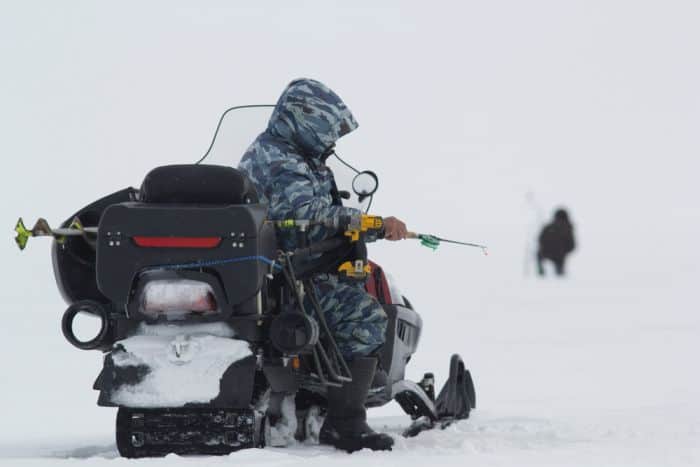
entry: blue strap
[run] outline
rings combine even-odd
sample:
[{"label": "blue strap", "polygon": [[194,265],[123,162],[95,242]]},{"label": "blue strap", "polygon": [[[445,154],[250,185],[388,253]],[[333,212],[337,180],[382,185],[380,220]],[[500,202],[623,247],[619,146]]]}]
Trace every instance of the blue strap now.
[{"label": "blue strap", "polygon": [[257,255],[259,256],[248,256],[218,260],[213,260],[189,263],[168,265],[159,266],[153,267],[159,269],[167,269],[169,270],[194,268],[214,266],[227,264],[231,264],[250,261],[258,261],[280,270],[282,267],[274,261],[266,257]]}]

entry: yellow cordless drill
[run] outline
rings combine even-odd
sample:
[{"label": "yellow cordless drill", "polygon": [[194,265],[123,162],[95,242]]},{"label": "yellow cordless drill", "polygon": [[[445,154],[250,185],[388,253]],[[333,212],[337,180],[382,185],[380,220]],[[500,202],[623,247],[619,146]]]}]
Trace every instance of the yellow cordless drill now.
[{"label": "yellow cordless drill", "polygon": [[371,273],[371,267],[368,261],[365,243],[368,240],[372,241],[383,236],[384,223],[382,217],[364,214],[360,214],[362,215],[350,218],[343,234],[355,245],[354,252],[355,259],[343,262],[338,268],[338,273],[340,278],[354,281],[359,280],[365,280],[367,276]]}]

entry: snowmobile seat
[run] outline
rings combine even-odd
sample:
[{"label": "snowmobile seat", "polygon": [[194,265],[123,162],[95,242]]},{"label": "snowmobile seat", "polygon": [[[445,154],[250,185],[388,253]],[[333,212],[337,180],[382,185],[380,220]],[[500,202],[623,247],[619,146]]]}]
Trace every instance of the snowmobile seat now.
[{"label": "snowmobile seat", "polygon": [[141,201],[147,203],[202,204],[234,205],[258,203],[258,197],[252,182],[243,174],[232,167],[213,165],[207,165],[186,164],[184,165],[171,165],[158,167],[150,171],[146,176],[141,187],[140,193]]}]

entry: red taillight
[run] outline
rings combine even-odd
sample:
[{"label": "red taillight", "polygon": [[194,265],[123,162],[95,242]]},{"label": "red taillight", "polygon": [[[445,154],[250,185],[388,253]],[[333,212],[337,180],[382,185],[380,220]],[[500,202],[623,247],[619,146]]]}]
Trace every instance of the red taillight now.
[{"label": "red taillight", "polygon": [[135,244],[140,247],[183,248],[213,248],[218,247],[222,240],[221,237],[162,237],[136,236],[133,239]]}]

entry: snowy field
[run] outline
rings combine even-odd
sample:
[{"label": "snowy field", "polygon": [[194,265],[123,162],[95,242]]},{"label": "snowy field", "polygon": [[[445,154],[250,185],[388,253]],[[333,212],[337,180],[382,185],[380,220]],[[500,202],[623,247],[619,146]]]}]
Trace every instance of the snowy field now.
[{"label": "snowy field", "polygon": [[[449,351],[459,351],[465,356],[475,374],[479,407],[470,419],[442,431],[427,432],[414,439],[402,439],[399,434],[409,421],[397,407],[379,409],[371,424],[395,434],[398,443],[391,454],[340,454],[327,447],[305,446],[236,453],[227,458],[179,459],[183,465],[212,465],[230,462],[246,465],[324,465],[328,462],[398,465],[609,465],[696,465],[700,458],[700,424],[699,381],[693,363],[699,351],[700,320],[687,290],[674,284],[618,287],[579,272],[569,280],[547,282],[525,279],[504,282],[491,289],[478,285],[462,309],[430,308],[426,299],[421,301],[427,328],[422,350],[411,366],[413,376],[420,377],[422,369],[433,368],[444,381]],[[99,369],[99,355],[74,350],[64,343],[58,329],[59,302],[25,306],[23,316],[2,327],[3,352],[19,351],[24,357],[4,359],[3,393],[15,396],[3,402],[3,438],[0,444],[0,463],[10,465],[87,465],[128,461],[118,460],[112,434],[114,410],[94,407],[95,395],[89,388]],[[43,342],[34,348],[23,341],[28,336],[42,336]],[[173,458],[137,462],[172,466]],[[460,255],[477,263],[487,260]]]},{"label": "snowy field", "polygon": [[[207,8],[179,2],[124,2],[110,6],[79,2],[59,6],[51,2],[1,2],[0,43],[1,212],[8,236],[0,245],[4,265],[0,273],[0,466],[204,465],[303,466],[353,465],[416,466],[700,466],[700,307],[698,299],[700,216],[698,207],[700,40],[696,2],[554,1],[516,2],[432,2],[337,5],[306,1],[298,9],[280,4],[241,9],[210,1]],[[343,454],[326,447],[299,445],[283,449],[250,450],[219,458],[118,459],[113,437],[115,410],[98,407],[91,386],[101,367],[100,353],[75,350],[61,337],[60,318],[65,307],[54,284],[47,241],[32,239],[26,252],[17,252],[9,229],[21,214],[29,224],[42,215],[55,225],[98,196],[139,182],[152,166],[194,161],[203,154],[219,113],[229,105],[273,102],[286,83],[299,75],[325,81],[347,101],[361,127],[338,144],[338,153],[359,167],[375,170],[382,181],[372,211],[405,219],[410,229],[488,244],[491,254],[444,245],[435,253],[408,241],[373,245],[371,256],[393,274],[425,321],[422,342],[408,369],[412,379],[432,370],[441,385],[452,353],[461,353],[474,375],[479,406],[469,420],[407,440],[398,435],[409,422],[396,404],[369,412],[372,426],[396,435],[394,452]],[[536,228],[560,203],[570,207],[579,242],[566,280],[538,280],[527,255]],[[210,162],[234,165],[268,118],[264,110],[231,116]],[[349,187],[350,173],[333,162],[341,186]]]},{"label": "snowy field", "polygon": [[[427,327],[423,350],[412,366],[414,377],[431,365],[443,379],[450,350],[460,350],[471,365],[476,381],[480,407],[471,418],[443,431],[428,432],[409,440],[398,435],[409,420],[399,414],[399,408],[380,409],[371,424],[395,434],[398,442],[392,454],[363,452],[349,456],[326,447],[306,446],[236,453],[226,458],[176,459],[184,465],[214,465],[232,462],[241,465],[326,465],[329,460],[343,464],[370,463],[374,465],[636,465],[696,465],[700,459],[700,404],[698,400],[698,379],[693,362],[699,351],[700,320],[692,306],[690,295],[675,287],[617,288],[580,274],[569,280],[544,283],[533,280],[506,282],[467,301],[472,307],[481,302],[481,309],[431,309],[422,303]],[[3,438],[0,447],[0,463],[8,465],[94,465],[134,462],[118,459],[112,433],[114,410],[94,407],[95,395],[89,387],[98,370],[99,356],[70,349],[59,336],[57,316],[51,319],[49,305],[58,308],[59,303],[46,303],[44,308],[27,306],[24,315],[1,329],[4,353],[19,348],[23,358],[5,358],[3,393],[15,396],[3,402]],[[44,341],[33,349],[22,340],[29,336],[42,336]],[[174,458],[137,462],[157,465],[173,465]],[[442,319],[449,324],[437,330]]]}]

